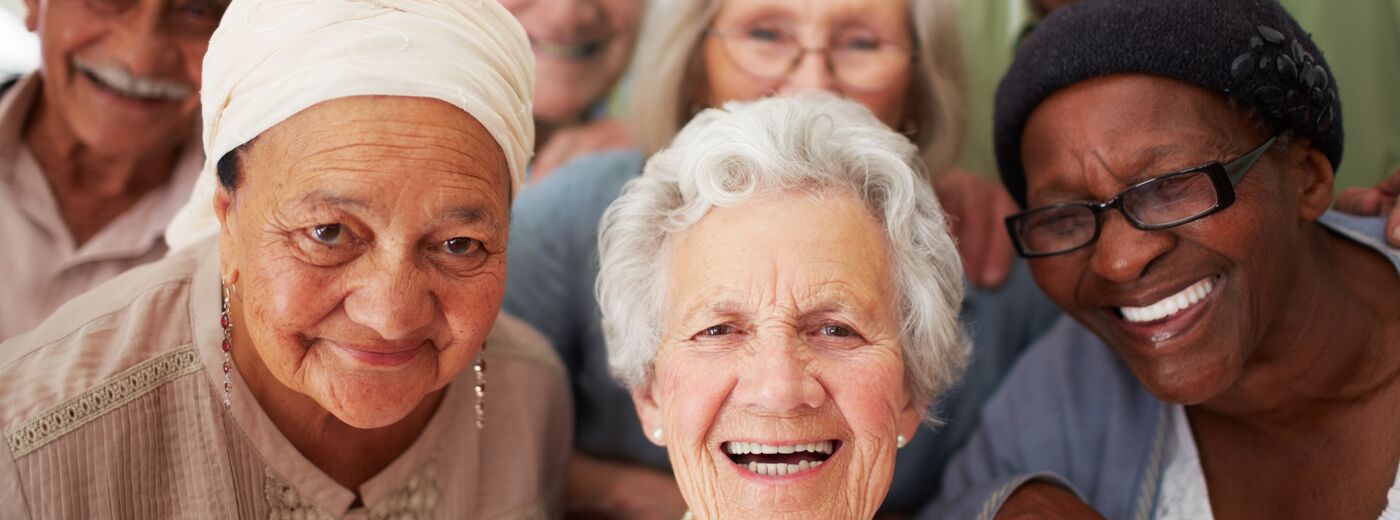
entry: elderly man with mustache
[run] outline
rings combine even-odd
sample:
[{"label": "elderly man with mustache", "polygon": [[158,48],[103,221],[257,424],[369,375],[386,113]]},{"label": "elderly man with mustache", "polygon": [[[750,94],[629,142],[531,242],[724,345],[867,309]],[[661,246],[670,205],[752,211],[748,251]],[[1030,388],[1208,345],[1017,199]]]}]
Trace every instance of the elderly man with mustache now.
[{"label": "elderly man with mustache", "polygon": [[27,28],[40,36],[41,70],[3,84],[0,89],[0,232],[7,246],[0,249],[0,277],[6,290],[0,293],[0,341],[31,329],[65,301],[134,266],[161,258],[167,249],[162,233],[173,215],[187,199],[203,159],[196,132],[201,65],[209,37],[219,22],[228,0],[25,0]]}]

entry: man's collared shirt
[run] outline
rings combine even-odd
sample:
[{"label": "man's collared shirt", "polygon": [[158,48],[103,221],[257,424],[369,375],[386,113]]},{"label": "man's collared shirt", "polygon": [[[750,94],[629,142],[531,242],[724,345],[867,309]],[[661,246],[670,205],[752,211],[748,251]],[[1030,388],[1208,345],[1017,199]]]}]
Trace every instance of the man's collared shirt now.
[{"label": "man's collared shirt", "polygon": [[0,341],[32,329],[66,301],[131,268],[163,257],[168,249],[162,235],[172,216],[187,200],[204,160],[197,139],[191,139],[177,159],[168,183],[148,193],[83,244],[77,246],[65,223],[62,211],[44,172],[22,138],[25,121],[37,102],[41,83],[36,72],[22,78],[0,97],[0,243]]}]

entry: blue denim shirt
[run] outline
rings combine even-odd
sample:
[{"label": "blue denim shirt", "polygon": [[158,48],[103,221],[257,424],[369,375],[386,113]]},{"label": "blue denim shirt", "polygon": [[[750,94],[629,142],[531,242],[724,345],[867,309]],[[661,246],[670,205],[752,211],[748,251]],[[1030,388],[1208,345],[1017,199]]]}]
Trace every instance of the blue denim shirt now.
[{"label": "blue denim shirt", "polygon": [[[620,193],[626,182],[640,175],[645,160],[638,151],[614,151],[585,156],[562,167],[538,185],[523,191],[513,207],[505,309],[535,326],[551,340],[569,371],[576,412],[575,449],[603,458],[635,463],[665,470],[670,466],[665,451],[646,440],[629,394],[609,376],[600,312],[593,291],[599,269],[597,247],[598,224],[605,209]],[[989,397],[1024,349],[1054,322],[1060,312],[1034,284],[1024,263],[1017,263],[1007,283],[995,290],[968,289],[962,319],[973,345],[973,358],[961,385],[942,398],[933,413],[947,422],[936,430],[926,426],[898,455],[892,487],[883,506],[886,511],[914,512],[937,493],[944,464],[973,431],[981,404]]]}]

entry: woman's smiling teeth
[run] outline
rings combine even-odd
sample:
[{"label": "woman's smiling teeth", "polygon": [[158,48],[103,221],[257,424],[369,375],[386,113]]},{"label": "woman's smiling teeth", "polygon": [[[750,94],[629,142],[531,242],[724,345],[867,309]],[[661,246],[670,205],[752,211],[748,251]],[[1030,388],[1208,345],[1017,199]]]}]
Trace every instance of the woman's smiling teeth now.
[{"label": "woman's smiling teeth", "polygon": [[1214,277],[1201,280],[1177,293],[1145,307],[1121,307],[1119,310],[1126,321],[1137,323],[1153,322],[1167,318],[1198,303],[1211,293],[1214,287]]},{"label": "woman's smiling teeth", "polygon": [[574,60],[589,58],[596,54],[601,50],[603,46],[601,42],[593,41],[588,41],[572,44],[549,42],[542,40],[531,40],[535,50],[539,51],[558,58]]},{"label": "woman's smiling teeth", "polygon": [[724,443],[722,449],[734,463],[756,474],[768,476],[785,476],[817,468],[826,461],[839,446],[839,441],[830,440],[817,442],[781,445],[774,445],[752,442],[742,442],[732,441]]}]

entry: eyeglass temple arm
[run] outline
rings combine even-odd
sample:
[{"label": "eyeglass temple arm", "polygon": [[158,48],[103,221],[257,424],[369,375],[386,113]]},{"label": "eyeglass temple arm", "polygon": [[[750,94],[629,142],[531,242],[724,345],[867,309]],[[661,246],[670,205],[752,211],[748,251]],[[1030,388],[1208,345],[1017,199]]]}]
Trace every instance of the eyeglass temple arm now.
[{"label": "eyeglass temple arm", "polygon": [[1263,155],[1269,150],[1279,137],[1279,135],[1275,134],[1255,149],[1245,155],[1225,166],[1226,172],[1232,186],[1237,185],[1244,176]]}]

